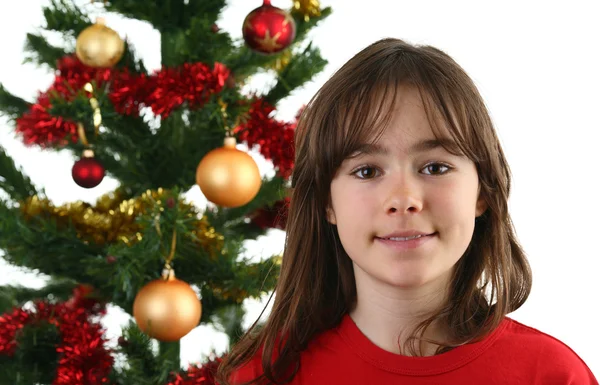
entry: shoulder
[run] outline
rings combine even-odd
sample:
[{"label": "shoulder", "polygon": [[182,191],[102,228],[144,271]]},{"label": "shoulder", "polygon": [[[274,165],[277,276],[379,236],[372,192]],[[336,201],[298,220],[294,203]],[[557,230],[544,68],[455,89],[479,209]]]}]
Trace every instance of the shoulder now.
[{"label": "shoulder", "polygon": [[[337,356],[341,350],[337,348],[340,343],[339,338],[336,338],[336,327],[317,334],[309,343],[307,347],[301,351],[300,360],[304,367],[309,367],[314,368],[316,362],[320,366],[325,362],[331,362],[326,359],[333,355]],[[256,354],[248,361],[236,369],[230,377],[230,381],[231,385],[239,385],[256,379],[264,374],[263,361],[263,356],[264,346],[261,346]],[[274,351],[270,362],[275,362],[278,357],[278,353]],[[298,383],[299,379],[295,377],[291,384]]]},{"label": "shoulder", "polygon": [[578,356],[576,352],[563,342],[556,338],[533,327],[526,325],[511,318],[507,317],[508,327],[502,340],[501,344],[510,346],[509,351],[517,352],[516,356],[520,359],[530,362],[531,367],[536,367],[540,373],[544,373],[545,377],[554,381],[561,379],[563,384],[583,384],[598,385],[597,381],[584,361]]},{"label": "shoulder", "polygon": [[233,371],[230,377],[229,376],[230,385],[236,385],[245,383],[256,379],[264,373],[262,363],[262,358],[263,348],[261,347],[257,353],[248,361],[241,365]]},{"label": "shoulder", "polygon": [[563,359],[572,362],[583,362],[579,356],[567,345],[558,339],[544,332],[515,320],[507,317],[510,326],[507,328],[506,335],[508,342],[518,347],[529,351],[533,350],[540,356],[549,358],[553,357]]}]

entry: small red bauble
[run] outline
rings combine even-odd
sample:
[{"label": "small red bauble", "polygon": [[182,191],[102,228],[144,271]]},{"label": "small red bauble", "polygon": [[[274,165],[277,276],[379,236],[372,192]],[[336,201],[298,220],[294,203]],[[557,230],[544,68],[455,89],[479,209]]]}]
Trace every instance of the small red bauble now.
[{"label": "small red bauble", "polygon": [[84,188],[93,188],[100,184],[105,175],[105,170],[98,160],[95,159],[91,150],[84,150],[83,157],[74,164],[72,170],[72,176],[75,183]]},{"label": "small red bauble", "polygon": [[168,199],[167,197],[166,203],[165,201],[166,207],[170,208],[174,208],[176,203],[175,199],[173,197],[169,197]]},{"label": "small red bauble", "polygon": [[296,26],[294,21],[290,14],[279,8],[272,6],[270,0],[264,0],[263,5],[250,12],[245,19],[242,30],[244,39],[247,45],[255,51],[265,54],[273,54],[281,51],[288,47],[294,40],[296,32]]}]

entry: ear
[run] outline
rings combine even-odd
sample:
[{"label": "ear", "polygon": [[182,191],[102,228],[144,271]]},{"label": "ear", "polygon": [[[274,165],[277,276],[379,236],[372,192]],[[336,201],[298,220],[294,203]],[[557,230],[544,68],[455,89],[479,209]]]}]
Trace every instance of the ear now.
[{"label": "ear", "polygon": [[488,206],[484,198],[480,195],[476,204],[476,217],[483,215],[483,214],[488,208]]},{"label": "ear", "polygon": [[335,213],[332,207],[329,205],[326,209],[326,217],[328,222],[333,225],[337,225],[337,223]]}]

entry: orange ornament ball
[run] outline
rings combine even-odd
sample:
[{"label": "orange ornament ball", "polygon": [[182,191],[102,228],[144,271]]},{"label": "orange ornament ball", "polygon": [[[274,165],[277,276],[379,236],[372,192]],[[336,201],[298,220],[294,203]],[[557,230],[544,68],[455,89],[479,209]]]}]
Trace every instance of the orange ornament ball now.
[{"label": "orange ornament ball", "polygon": [[176,279],[172,273],[167,279],[157,279],[145,285],[138,293],[134,301],[133,314],[139,328],[145,333],[151,337],[164,342],[178,341],[196,327],[200,321],[202,308],[201,303],[193,289],[186,282]]},{"label": "orange ornament ball", "polygon": [[220,206],[232,208],[242,206],[248,203],[256,196],[260,189],[262,181],[257,164],[246,152],[236,149],[236,140],[232,137],[227,137],[223,147],[211,151],[203,157],[197,168],[196,175],[196,181],[205,197],[210,201]]}]

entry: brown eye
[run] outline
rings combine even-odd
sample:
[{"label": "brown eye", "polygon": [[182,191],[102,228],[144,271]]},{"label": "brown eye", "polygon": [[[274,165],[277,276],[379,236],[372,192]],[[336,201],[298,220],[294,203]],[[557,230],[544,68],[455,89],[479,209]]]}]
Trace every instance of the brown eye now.
[{"label": "brown eye", "polygon": [[440,163],[431,163],[423,168],[422,170],[426,170],[429,172],[425,172],[425,174],[430,175],[442,175],[447,173],[450,169],[450,167],[444,164]]},{"label": "brown eye", "polygon": [[355,170],[352,174],[356,176],[360,179],[369,179],[373,178],[377,176],[378,171],[375,167],[369,166],[365,166]]}]

